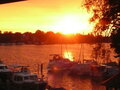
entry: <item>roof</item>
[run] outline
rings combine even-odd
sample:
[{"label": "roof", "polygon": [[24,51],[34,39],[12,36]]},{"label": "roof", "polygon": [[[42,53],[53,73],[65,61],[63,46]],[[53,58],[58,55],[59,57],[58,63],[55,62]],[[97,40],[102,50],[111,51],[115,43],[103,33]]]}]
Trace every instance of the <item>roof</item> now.
[{"label": "roof", "polygon": [[50,54],[50,56],[60,56],[60,54]]},{"label": "roof", "polygon": [[7,66],[4,64],[0,64],[0,66]]},{"label": "roof", "polygon": [[0,0],[0,4],[10,3],[14,2],[25,1],[27,0]]},{"label": "roof", "polygon": [[9,66],[14,68],[25,67],[30,67],[27,65],[23,65],[15,64],[11,64],[13,65],[9,65]]},{"label": "roof", "polygon": [[29,73],[18,72],[20,73],[16,73],[13,75],[20,76],[24,76],[22,77],[29,76],[35,76],[37,74]]}]

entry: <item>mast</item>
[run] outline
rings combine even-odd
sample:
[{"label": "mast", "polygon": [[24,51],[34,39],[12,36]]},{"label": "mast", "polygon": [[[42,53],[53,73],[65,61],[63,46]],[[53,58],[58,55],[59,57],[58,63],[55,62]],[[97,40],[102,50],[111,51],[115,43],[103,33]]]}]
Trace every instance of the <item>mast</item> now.
[{"label": "mast", "polygon": [[[82,61],[83,63],[84,57],[84,43],[82,43],[81,42],[80,47],[79,51],[80,49],[79,56],[78,62]],[[84,31],[83,34],[84,36]],[[81,59],[81,60],[80,61],[80,59]]]},{"label": "mast", "polygon": [[61,57],[62,55],[62,42],[61,44]]}]

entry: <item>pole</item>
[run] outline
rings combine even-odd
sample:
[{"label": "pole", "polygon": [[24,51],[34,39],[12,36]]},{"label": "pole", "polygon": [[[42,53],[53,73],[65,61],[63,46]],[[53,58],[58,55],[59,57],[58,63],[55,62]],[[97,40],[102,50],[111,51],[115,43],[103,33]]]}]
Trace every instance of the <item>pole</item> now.
[{"label": "pole", "polygon": [[43,62],[41,65],[41,74],[42,80],[44,76],[43,73]]},{"label": "pole", "polygon": [[39,75],[39,68],[40,68],[38,63],[38,77]]}]

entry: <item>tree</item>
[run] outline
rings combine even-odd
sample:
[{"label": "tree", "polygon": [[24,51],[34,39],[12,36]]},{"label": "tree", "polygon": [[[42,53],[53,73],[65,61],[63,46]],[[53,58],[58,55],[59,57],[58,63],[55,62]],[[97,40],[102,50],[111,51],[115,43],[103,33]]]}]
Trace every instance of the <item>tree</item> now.
[{"label": "tree", "polygon": [[46,39],[46,43],[52,44],[55,43],[56,38],[55,37],[55,33],[51,31],[47,32],[45,35]]},{"label": "tree", "polygon": [[93,14],[94,15],[90,18],[90,22],[95,23],[96,23],[95,28],[95,30],[94,30],[97,34],[101,34],[106,33],[107,35],[111,35],[111,45],[114,49],[115,47],[115,52],[117,53],[117,57],[119,57],[120,55],[120,0],[85,0],[85,4],[84,5],[88,11],[88,12],[92,12]]},{"label": "tree", "polygon": [[45,33],[43,31],[39,30],[38,30],[33,34],[34,36],[34,43],[39,44],[40,44],[44,43],[45,39]]},{"label": "tree", "polygon": [[13,41],[13,33],[11,32],[6,32],[8,31],[5,32],[2,34],[0,39],[2,39],[0,41],[3,43],[12,43]]},{"label": "tree", "polygon": [[32,44],[33,42],[33,34],[30,32],[27,32],[23,33],[23,42],[26,44]]},{"label": "tree", "polygon": [[16,43],[22,43],[23,42],[22,37],[23,37],[21,33],[19,32],[17,32],[13,34],[13,42]]}]

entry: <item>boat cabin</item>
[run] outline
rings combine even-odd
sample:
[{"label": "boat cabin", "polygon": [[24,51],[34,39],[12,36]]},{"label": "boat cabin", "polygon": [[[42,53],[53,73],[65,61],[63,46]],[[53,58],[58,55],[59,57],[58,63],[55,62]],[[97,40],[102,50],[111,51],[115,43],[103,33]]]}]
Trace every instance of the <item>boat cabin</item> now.
[{"label": "boat cabin", "polygon": [[17,90],[18,88],[22,88],[19,90],[45,90],[47,83],[48,82],[46,82],[42,79],[40,80],[37,75],[38,74],[31,73],[28,67],[29,66],[23,65],[11,65],[16,69],[18,69],[14,71],[11,79],[12,85],[12,89],[10,90]]},{"label": "boat cabin", "polygon": [[6,65],[1,61],[0,62],[0,72],[6,72],[10,71]]},{"label": "boat cabin", "polygon": [[11,66],[15,68],[13,69],[17,69],[15,70],[14,71],[12,78],[12,82],[17,84],[30,83],[37,81],[37,77],[38,79],[37,74],[30,73],[30,70],[27,68],[30,66],[23,65],[19,65],[15,64],[17,65],[13,65]]},{"label": "boat cabin", "polygon": [[2,64],[0,64],[0,72],[5,72],[9,71],[8,67],[6,65]]},{"label": "boat cabin", "polygon": [[67,58],[65,58],[58,54],[51,54],[50,57],[51,55],[50,61],[56,61],[59,62],[57,61],[64,62],[69,62],[71,61]]},{"label": "boat cabin", "polygon": [[51,55],[50,60],[50,61],[53,60],[59,60],[63,58],[58,54],[51,54],[50,57]]},{"label": "boat cabin", "polygon": [[36,74],[27,73],[19,72],[21,73],[16,73],[14,74],[12,79],[13,83],[19,84],[28,83],[35,83],[36,82],[38,77],[37,76]]}]

